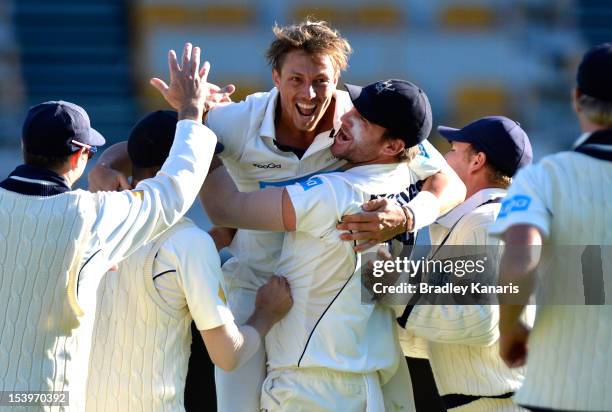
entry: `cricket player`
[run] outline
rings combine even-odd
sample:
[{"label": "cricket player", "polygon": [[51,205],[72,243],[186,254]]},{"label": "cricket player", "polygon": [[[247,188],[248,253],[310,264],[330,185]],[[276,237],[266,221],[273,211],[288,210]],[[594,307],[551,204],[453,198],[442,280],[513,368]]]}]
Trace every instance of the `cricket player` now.
[{"label": "cricket player", "polygon": [[[431,365],[438,389],[447,410],[466,412],[522,411],[511,399],[513,392],[520,387],[524,376],[524,368],[513,370],[507,367],[499,356],[498,333],[499,307],[491,305],[458,305],[425,303],[415,305],[407,318],[406,329],[416,336],[426,340],[427,356]],[[488,229],[496,219],[512,177],[518,169],[531,163],[532,151],[529,138],[517,122],[502,116],[480,118],[459,130],[442,126],[437,131],[453,145],[444,158],[467,186],[467,199],[429,227],[432,247],[429,259],[440,259],[458,257],[462,253],[469,253],[473,256],[480,252],[486,256],[488,246],[500,245],[500,240],[488,237]],[[497,253],[488,253],[491,258],[497,257]],[[469,246],[466,248],[456,248],[452,246]]]},{"label": "cricket player", "polygon": [[[155,240],[143,246],[119,265],[119,271],[107,273],[98,291],[98,306],[94,327],[87,392],[87,411],[110,411],[121,405],[121,410],[172,411],[185,410],[183,397],[191,340],[191,322],[193,318],[213,361],[222,369],[230,370],[245,362],[258,350],[261,340],[275,322],[287,312],[292,303],[286,279],[275,277],[259,289],[256,300],[260,302],[246,324],[237,327],[226,304],[219,256],[211,237],[186,218],[182,218],[179,222]],[[146,116],[133,128],[128,140],[128,152],[133,165],[133,186],[144,179],[154,177],[167,157],[173,141],[177,120],[176,111],[157,111]]]},{"label": "cricket player", "polygon": [[[490,233],[501,235],[506,245],[501,264],[501,283],[518,285],[522,294],[527,298],[538,284],[540,289],[550,290],[559,285],[576,298],[580,298],[586,305],[546,305],[538,307],[535,324],[532,330],[520,320],[525,301],[518,302],[502,295],[502,303],[513,303],[500,307],[500,355],[510,367],[528,366],[525,381],[515,397],[517,403],[532,411],[612,411],[612,392],[609,387],[612,370],[611,354],[612,350],[612,260],[610,256],[612,193],[609,189],[612,178],[612,79],[609,74],[612,69],[612,43],[606,43],[593,48],[584,55],[577,72],[577,85],[573,92],[573,106],[583,133],[575,143],[572,150],[544,157],[539,163],[519,172],[510,188],[498,219]],[[539,280],[535,274],[540,258],[538,244],[550,248],[553,258],[550,262],[550,276]],[[588,278],[599,278],[594,299],[587,292]],[[580,263],[584,255],[590,255],[591,266]]]},{"label": "cricket player", "polygon": [[[353,108],[348,93],[336,89],[341,71],[346,69],[351,48],[347,41],[324,22],[305,21],[300,24],[274,28],[275,38],[267,52],[275,87],[270,92],[250,94],[244,102],[216,105],[207,113],[205,123],[219,136],[219,156],[241,192],[248,192],[268,187],[281,187],[308,179],[317,173],[338,171],[346,162],[335,157],[329,149],[334,142],[333,135],[341,126],[341,117]],[[211,220],[216,223],[240,227],[229,249],[233,256],[223,267],[228,293],[228,304],[238,323],[244,322],[252,312],[255,292],[275,272],[284,237],[282,233],[249,230],[248,226],[243,228],[227,214],[226,204],[214,193],[203,188],[201,199]],[[408,222],[405,214],[395,225],[416,230],[433,222],[440,212],[448,210],[463,200],[465,194],[463,185],[432,145],[425,141],[423,145],[425,155],[418,155],[410,165],[420,179],[409,189],[414,196],[422,186],[419,201],[413,203]],[[261,385],[265,376],[265,354],[263,349],[248,362],[232,373],[216,370],[216,387],[220,410],[258,411]],[[105,164],[122,170],[126,175],[130,172],[124,145],[117,145],[103,155]],[[105,188],[118,180],[117,173],[102,165],[91,173],[94,185]]]},{"label": "cricket player", "polygon": [[[341,240],[336,225],[342,215],[360,210],[364,202],[375,196],[392,196],[402,201],[406,188],[420,179],[409,165],[431,128],[431,109],[425,93],[414,84],[401,80],[390,80],[373,83],[365,88],[346,85],[354,107],[342,116],[341,123],[330,150],[335,157],[348,161],[346,171],[317,175],[304,182],[247,193],[238,192],[227,174],[215,170],[208,178],[204,187],[214,191],[226,206],[226,213],[237,226],[256,230],[287,231],[275,274],[286,276],[292,286],[295,305],[286,317],[273,327],[266,340],[268,375],[263,385],[261,404],[263,410],[306,410],[310,411],[341,410],[353,411],[415,410],[410,398],[405,403],[383,402],[381,386],[390,380],[397,370],[402,358],[395,325],[395,315],[391,308],[361,301],[360,254],[355,252],[352,244]],[[411,394],[409,379],[403,389],[404,394]],[[419,201],[418,195],[407,204]]]},{"label": "cricket player", "polygon": [[[53,409],[83,411],[93,319],[96,309],[96,290],[106,270],[179,221],[191,205],[207,173],[216,143],[215,135],[200,123],[208,88],[202,86],[206,81],[208,68],[199,71],[200,49],[186,44],[180,66],[173,51],[169,55],[172,79],[169,88],[179,112],[175,140],[167,160],[156,178],[142,180],[134,190],[117,193],[92,193],[70,188],[83,172],[96,147],[105,143],[104,138],[92,128],[86,112],[79,106],[66,102],[46,102],[31,108],[24,123],[22,138],[24,164],[16,168],[0,185],[0,263],[0,390],[14,393],[49,391],[56,403]],[[29,403],[25,409],[41,410],[44,406]]]}]

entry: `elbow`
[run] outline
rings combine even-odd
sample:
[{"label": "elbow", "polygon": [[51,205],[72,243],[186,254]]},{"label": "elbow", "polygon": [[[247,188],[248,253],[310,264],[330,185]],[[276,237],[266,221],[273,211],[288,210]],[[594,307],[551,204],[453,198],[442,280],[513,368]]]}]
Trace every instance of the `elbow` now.
[{"label": "elbow", "polygon": [[432,193],[440,200],[440,211],[442,215],[447,212],[465,200],[466,193],[466,189],[465,185],[454,171],[449,166],[441,171],[429,177],[422,188]]},{"label": "elbow", "polygon": [[214,362],[216,366],[227,372],[229,372],[233,371],[237,368],[238,364],[237,360],[236,359],[233,359],[229,360],[225,360],[217,362]]},{"label": "elbow", "polygon": [[230,372],[236,369],[238,365],[238,360],[236,356],[229,356],[216,358],[216,357],[211,356],[212,362],[218,367],[227,372]]},{"label": "elbow", "polygon": [[228,216],[227,209],[220,205],[213,196],[206,196],[201,190],[199,197],[202,205],[208,217],[212,224],[216,226],[227,227]]}]

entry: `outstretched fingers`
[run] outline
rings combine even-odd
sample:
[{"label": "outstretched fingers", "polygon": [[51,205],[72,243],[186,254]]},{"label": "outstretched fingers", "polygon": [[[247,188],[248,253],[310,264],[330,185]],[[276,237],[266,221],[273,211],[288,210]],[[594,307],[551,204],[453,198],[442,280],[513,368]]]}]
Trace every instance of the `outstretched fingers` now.
[{"label": "outstretched fingers", "polygon": [[181,70],[178,63],[176,53],[173,49],[168,52],[168,63],[170,75],[170,83],[172,83]]},{"label": "outstretched fingers", "polygon": [[198,47],[194,47],[192,51],[191,60],[190,74],[192,75],[194,79],[198,79],[199,70],[200,62],[201,49]]},{"label": "outstretched fingers", "polygon": [[162,79],[156,78],[151,78],[149,83],[164,95],[168,92],[169,87]]},{"label": "outstretched fingers", "polygon": [[182,61],[181,70],[189,70],[191,61],[192,44],[190,43],[186,43],[183,48]]}]

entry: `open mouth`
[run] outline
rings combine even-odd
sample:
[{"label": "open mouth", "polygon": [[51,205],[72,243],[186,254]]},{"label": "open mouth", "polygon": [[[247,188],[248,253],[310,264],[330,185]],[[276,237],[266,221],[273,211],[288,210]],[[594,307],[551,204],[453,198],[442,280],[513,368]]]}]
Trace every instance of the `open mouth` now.
[{"label": "open mouth", "polygon": [[343,128],[340,128],[340,129],[336,135],[335,137],[336,141],[340,142],[341,143],[347,142],[351,140],[351,138],[344,132]]},{"label": "open mouth", "polygon": [[303,116],[310,117],[310,116],[314,115],[315,111],[316,111],[317,105],[313,103],[296,103],[296,108],[299,114]]}]

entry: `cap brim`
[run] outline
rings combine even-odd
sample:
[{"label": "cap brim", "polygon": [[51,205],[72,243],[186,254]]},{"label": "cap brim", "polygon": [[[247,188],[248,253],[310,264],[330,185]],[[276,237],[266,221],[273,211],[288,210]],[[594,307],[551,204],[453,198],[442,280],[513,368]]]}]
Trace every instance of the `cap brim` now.
[{"label": "cap brim", "polygon": [[97,131],[95,129],[91,128],[90,129],[88,138],[88,142],[83,142],[92,146],[103,146],[106,142],[105,138]]},{"label": "cap brim", "polygon": [[462,133],[461,129],[458,129],[445,126],[438,126],[437,130],[439,134],[445,138],[450,141],[469,142],[469,138],[468,138]]},{"label": "cap brim", "polygon": [[344,86],[346,89],[353,103],[359,98],[363,89],[362,87],[345,83]]}]

